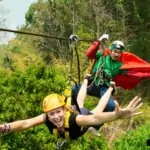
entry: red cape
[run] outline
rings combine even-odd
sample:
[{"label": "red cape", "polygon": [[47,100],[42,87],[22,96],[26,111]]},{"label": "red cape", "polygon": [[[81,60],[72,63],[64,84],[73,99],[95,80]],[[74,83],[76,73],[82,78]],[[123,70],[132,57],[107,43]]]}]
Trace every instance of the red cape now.
[{"label": "red cape", "polygon": [[118,74],[114,79],[114,80],[116,83],[116,85],[121,87],[125,89],[131,89],[137,86],[142,79],[150,78],[150,63],[148,63],[135,55],[131,53],[127,52],[123,52],[121,59],[121,60],[123,63],[122,67],[120,68],[127,71],[126,74],[122,75],[124,74]]}]

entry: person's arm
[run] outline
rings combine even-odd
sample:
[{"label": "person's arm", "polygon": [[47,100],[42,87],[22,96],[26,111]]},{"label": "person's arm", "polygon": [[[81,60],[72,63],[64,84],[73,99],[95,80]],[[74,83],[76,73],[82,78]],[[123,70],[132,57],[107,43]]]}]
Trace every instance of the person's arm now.
[{"label": "person's arm", "polygon": [[96,40],[98,41],[94,41],[87,50],[86,52],[86,56],[90,59],[93,60],[91,59],[95,59],[96,55],[96,53],[101,43],[99,42],[101,41]]},{"label": "person's arm", "polygon": [[80,126],[87,126],[101,124],[108,122],[117,120],[118,119],[122,119],[132,117],[136,115],[138,115],[142,113],[140,112],[135,112],[144,104],[141,102],[141,98],[140,98],[136,96],[128,105],[127,107],[121,109],[118,104],[117,106],[116,104],[116,108],[114,112],[100,112],[98,115],[97,113],[92,115],[77,115],[76,119],[76,123]]},{"label": "person's arm", "polygon": [[79,108],[83,108],[84,106],[84,101],[86,97],[87,92],[88,80],[86,79],[84,79],[83,83],[80,89],[77,97],[77,101]]},{"label": "person's arm", "polygon": [[107,105],[110,98],[112,94],[113,88],[111,85],[100,99],[96,107],[96,108],[91,111],[93,113],[99,113],[103,112]]},{"label": "person's arm", "polygon": [[109,35],[107,34],[103,34],[98,40],[93,42],[91,46],[90,46],[86,52],[86,57],[87,55],[89,59],[95,59],[97,50],[98,50],[100,45],[102,44],[100,43],[103,43],[107,40],[109,39]]},{"label": "person's arm", "polygon": [[100,112],[102,113],[95,115],[97,114],[89,115],[77,115],[76,119],[76,123],[80,126],[88,126],[101,124],[112,121],[117,120],[117,116],[116,116],[115,112]]},{"label": "person's arm", "polygon": [[115,82],[111,81],[110,84],[110,86],[104,94],[100,99],[98,104],[95,109],[94,109],[90,112],[94,113],[98,113],[103,112],[106,107],[106,105],[107,105],[110,98],[115,87]]},{"label": "person's arm", "polygon": [[[110,83],[111,85],[105,93],[101,98],[98,104],[94,110],[91,111],[94,113],[98,113],[104,111],[105,108],[109,100],[112,93],[113,89],[115,85],[115,83],[113,82]],[[86,96],[87,92],[88,80],[88,78],[91,76],[87,74],[85,79],[84,80],[79,92],[77,98],[77,102],[79,106],[79,108],[83,108],[84,107],[84,103]]]},{"label": "person's arm", "polygon": [[46,116],[45,114],[41,114],[41,115],[28,119],[24,120],[20,120],[9,123],[4,124],[0,124],[0,132],[3,133],[12,132],[16,132],[23,131],[34,126],[36,126],[45,122],[46,120]]}]

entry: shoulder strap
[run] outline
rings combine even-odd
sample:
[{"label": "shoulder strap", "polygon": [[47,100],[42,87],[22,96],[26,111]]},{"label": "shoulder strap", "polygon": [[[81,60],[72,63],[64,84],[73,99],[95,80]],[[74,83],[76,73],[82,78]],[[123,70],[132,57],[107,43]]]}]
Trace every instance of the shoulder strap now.
[{"label": "shoulder strap", "polygon": [[[64,124],[65,132],[64,133],[65,139],[70,140],[69,129],[68,131],[69,127],[69,118],[71,114],[72,110],[71,112],[70,109],[69,109],[71,105],[71,97],[65,97],[65,104],[66,102],[65,107],[67,108],[65,114],[65,120]],[[55,127],[53,130],[53,134],[55,137],[59,137],[60,136],[58,131]]]}]

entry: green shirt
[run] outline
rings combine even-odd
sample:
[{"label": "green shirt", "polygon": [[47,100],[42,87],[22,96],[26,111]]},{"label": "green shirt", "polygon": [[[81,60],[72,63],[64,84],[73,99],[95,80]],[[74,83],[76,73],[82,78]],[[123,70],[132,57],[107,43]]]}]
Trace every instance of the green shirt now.
[{"label": "green shirt", "polygon": [[122,65],[122,62],[120,61],[116,61],[112,59],[110,55],[105,56],[107,57],[103,56],[103,54],[99,51],[97,51],[96,56],[96,61],[92,71],[93,75],[94,73],[93,79],[95,76],[95,74],[98,69],[101,68],[102,64],[103,66],[103,73],[108,77],[103,79],[102,78],[101,76],[101,79],[100,79],[99,75],[96,79],[96,80],[97,85],[100,80],[103,81],[102,80],[103,80],[104,83],[108,85],[109,85],[109,79],[113,79],[116,75],[120,73],[123,74],[126,72],[120,69]]}]

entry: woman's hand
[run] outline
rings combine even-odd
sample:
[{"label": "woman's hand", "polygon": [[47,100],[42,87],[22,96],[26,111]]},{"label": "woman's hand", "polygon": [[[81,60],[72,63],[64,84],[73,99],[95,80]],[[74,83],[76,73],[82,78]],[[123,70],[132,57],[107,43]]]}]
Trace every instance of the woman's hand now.
[{"label": "woman's hand", "polygon": [[130,102],[127,107],[123,108],[120,108],[118,103],[116,102],[115,101],[116,105],[115,111],[117,118],[122,119],[129,118],[140,114],[143,112],[137,112],[137,111],[143,104],[143,102],[141,102],[141,98],[137,96],[135,96]]}]

